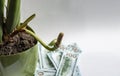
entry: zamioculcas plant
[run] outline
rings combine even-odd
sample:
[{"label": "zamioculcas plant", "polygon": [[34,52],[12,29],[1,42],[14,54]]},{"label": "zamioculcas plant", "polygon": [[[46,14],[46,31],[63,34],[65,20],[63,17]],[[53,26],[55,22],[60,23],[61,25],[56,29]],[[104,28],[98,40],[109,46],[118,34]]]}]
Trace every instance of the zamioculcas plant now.
[{"label": "zamioculcas plant", "polygon": [[[32,15],[27,19],[23,22],[20,22],[20,6],[21,0],[7,0],[7,5],[5,5],[5,0],[0,0],[0,76],[33,76],[34,74],[35,69],[38,58],[38,55],[37,42],[40,42],[42,46],[43,46],[47,49],[51,51],[53,51],[58,48],[61,42],[63,35],[63,33],[60,33],[57,39],[54,39],[54,40],[49,43],[51,44],[46,45],[41,39],[37,37],[32,28],[29,27],[28,24],[35,16],[35,14]],[[5,11],[6,9],[6,13]]]}]

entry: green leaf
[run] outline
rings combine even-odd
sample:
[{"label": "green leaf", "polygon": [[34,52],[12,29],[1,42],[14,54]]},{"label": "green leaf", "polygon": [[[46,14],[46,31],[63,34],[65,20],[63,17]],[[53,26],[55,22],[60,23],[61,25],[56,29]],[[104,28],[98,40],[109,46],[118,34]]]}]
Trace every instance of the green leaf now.
[{"label": "green leaf", "polygon": [[8,34],[12,33],[14,29],[15,29],[18,24],[19,26],[20,18],[20,4],[21,0],[8,0],[8,4],[7,9],[8,7],[7,11],[7,15],[6,24],[5,29],[6,27],[7,34]]},{"label": "green leaf", "polygon": [[4,14],[4,8],[5,0],[0,0],[0,44],[2,42],[3,30],[2,26],[3,27]]}]

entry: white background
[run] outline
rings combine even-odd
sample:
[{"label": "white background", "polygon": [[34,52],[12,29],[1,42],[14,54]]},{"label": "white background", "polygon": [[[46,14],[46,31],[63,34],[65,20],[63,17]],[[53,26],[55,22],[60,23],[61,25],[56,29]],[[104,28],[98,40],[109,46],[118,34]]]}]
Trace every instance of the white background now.
[{"label": "white background", "polygon": [[29,25],[34,28],[36,32],[40,38],[47,43],[49,43],[52,39],[56,38],[59,32],[64,32],[65,36],[64,35],[63,43],[67,43],[76,42],[79,46],[81,48],[82,52],[80,56],[78,64],[80,68],[82,76],[120,76],[120,0],[22,0],[21,19],[23,21],[29,16],[34,13],[36,13],[36,18],[32,21],[31,21]]}]

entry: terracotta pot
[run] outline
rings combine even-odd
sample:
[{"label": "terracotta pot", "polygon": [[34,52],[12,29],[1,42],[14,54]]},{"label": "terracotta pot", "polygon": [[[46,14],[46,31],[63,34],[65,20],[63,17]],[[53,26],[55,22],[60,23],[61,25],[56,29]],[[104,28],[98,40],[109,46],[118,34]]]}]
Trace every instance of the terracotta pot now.
[{"label": "terracotta pot", "polygon": [[36,43],[36,45],[29,49],[23,52],[15,54],[16,55],[4,56],[0,56],[0,76],[34,76],[34,73],[38,59],[38,46]]}]

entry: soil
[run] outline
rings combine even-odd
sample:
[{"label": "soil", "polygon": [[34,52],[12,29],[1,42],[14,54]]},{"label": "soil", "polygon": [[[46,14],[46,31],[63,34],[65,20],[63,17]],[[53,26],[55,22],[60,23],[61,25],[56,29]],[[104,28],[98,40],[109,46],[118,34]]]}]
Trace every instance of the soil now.
[{"label": "soil", "polygon": [[0,56],[3,55],[9,55],[19,53],[24,51],[30,48],[36,44],[37,43],[36,39],[29,34],[24,31],[20,31],[22,32],[19,32],[15,35],[12,37],[10,37],[9,41],[5,42],[1,44],[0,45]]}]

